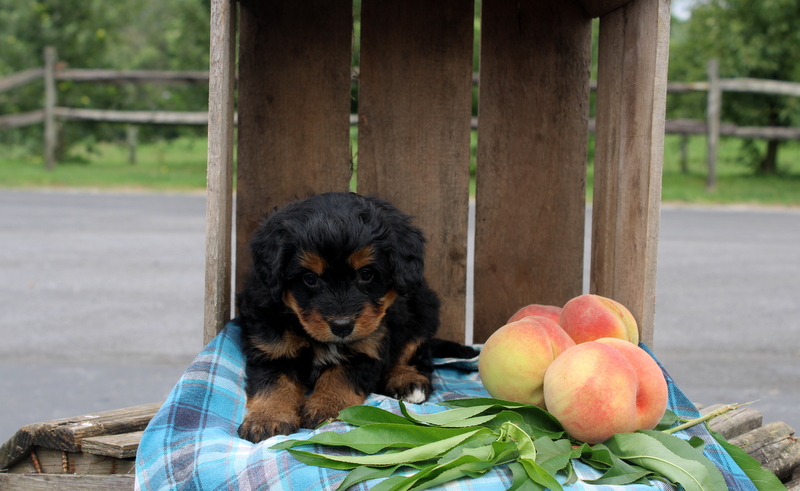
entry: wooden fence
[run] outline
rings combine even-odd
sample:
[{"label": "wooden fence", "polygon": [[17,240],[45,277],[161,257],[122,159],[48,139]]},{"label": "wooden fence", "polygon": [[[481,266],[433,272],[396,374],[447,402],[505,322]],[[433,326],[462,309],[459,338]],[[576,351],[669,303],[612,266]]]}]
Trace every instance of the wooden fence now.
[{"label": "wooden fence", "polygon": [[[208,71],[174,71],[82,69],[70,69],[57,64],[56,49],[49,47],[44,50],[44,67],[25,70],[0,79],[0,93],[40,80],[44,78],[45,105],[43,109],[18,114],[0,115],[0,130],[11,128],[44,123],[45,145],[45,166],[54,168],[57,142],[56,120],[83,120],[133,124],[208,125],[208,111],[133,111],[71,108],[57,106],[56,81],[75,81],[97,83],[128,84],[208,84],[209,76]],[[666,121],[665,132],[671,134],[707,136],[707,163],[708,169],[707,188],[712,189],[716,182],[716,158],[720,136],[776,140],[800,140],[800,127],[744,127],[729,123],[722,123],[720,119],[723,92],[745,92],[800,97],[800,83],[746,78],[719,79],[717,60],[710,60],[708,64],[708,81],[690,82],[669,82],[667,88],[668,93],[707,92],[707,120],[675,119]],[[130,145],[135,145],[135,130],[128,131]],[[479,84],[479,74],[474,74],[472,83]],[[472,118],[472,128],[477,129],[478,119]],[[351,115],[351,124],[357,124],[357,115]],[[594,131],[594,120],[589,120],[590,131]],[[597,85],[593,82],[590,89],[595,90]],[[358,79],[358,73],[354,71],[354,80]]]}]

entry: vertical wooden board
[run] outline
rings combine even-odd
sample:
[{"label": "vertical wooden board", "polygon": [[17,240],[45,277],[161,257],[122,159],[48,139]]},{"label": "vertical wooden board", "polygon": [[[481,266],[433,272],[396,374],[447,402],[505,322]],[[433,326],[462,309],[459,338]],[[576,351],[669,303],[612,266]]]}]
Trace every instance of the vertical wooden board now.
[{"label": "vertical wooden board", "polygon": [[240,1],[240,48],[239,68],[237,193],[236,206],[236,279],[237,291],[241,288],[250,266],[249,242],[253,231],[267,212],[291,200],[323,192],[348,190],[351,170],[349,135],[350,86],[351,82],[352,0],[258,1]]},{"label": "vertical wooden board", "polygon": [[231,317],[231,290],[232,268],[231,245],[232,229],[232,190],[235,65],[236,23],[236,2],[232,0],[214,0],[211,6],[210,27],[211,32],[209,86],[206,239],[204,322],[203,345],[207,344]]},{"label": "vertical wooden board", "polygon": [[664,0],[635,0],[601,18],[599,43],[594,195],[590,292],[616,299],[630,309],[639,324],[641,340],[652,345],[655,301],[655,278],[661,191],[669,29],[669,2]]},{"label": "vertical wooden board", "polygon": [[414,217],[414,223],[423,230],[428,240],[426,258],[426,278],[442,299],[442,322],[437,337],[464,342],[466,308],[466,260],[469,181],[472,52],[474,6],[472,0],[445,0],[434,2],[419,0],[365,0],[362,5],[361,56],[359,87],[359,138],[357,188],[360,193],[380,195]]},{"label": "vertical wooden board", "polygon": [[476,206],[475,321],[475,342],[482,342],[520,307],[532,303],[561,305],[582,291],[585,214],[585,182],[588,140],[589,72],[591,35],[591,20],[574,1],[554,2],[495,0],[483,2],[482,9],[481,71]]}]

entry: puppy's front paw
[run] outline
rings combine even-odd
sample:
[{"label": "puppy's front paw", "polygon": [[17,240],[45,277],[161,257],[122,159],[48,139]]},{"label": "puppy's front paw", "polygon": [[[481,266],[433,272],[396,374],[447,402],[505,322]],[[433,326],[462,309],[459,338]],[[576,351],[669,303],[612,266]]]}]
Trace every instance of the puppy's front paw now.
[{"label": "puppy's front paw", "polygon": [[404,376],[391,378],[387,381],[385,394],[405,402],[418,404],[427,400],[433,390],[432,384],[429,378],[419,373],[406,373]]},{"label": "puppy's front paw", "polygon": [[238,429],[238,433],[241,438],[257,443],[278,434],[282,434],[287,435],[298,431],[298,425],[296,421],[284,421],[259,417],[248,414]]},{"label": "puppy's front paw", "polygon": [[311,404],[307,403],[303,410],[302,419],[302,427],[310,429],[315,429],[327,420],[331,420],[337,418],[339,411],[344,407],[334,406],[326,406],[313,404],[313,400]]}]

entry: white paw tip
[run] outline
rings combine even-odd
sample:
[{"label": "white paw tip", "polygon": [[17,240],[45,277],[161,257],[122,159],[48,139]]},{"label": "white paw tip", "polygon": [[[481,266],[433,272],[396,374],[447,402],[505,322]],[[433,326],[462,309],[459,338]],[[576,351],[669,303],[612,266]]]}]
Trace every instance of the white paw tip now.
[{"label": "white paw tip", "polygon": [[427,398],[427,397],[424,391],[416,387],[411,393],[403,397],[403,400],[410,403],[417,404],[424,402]]}]

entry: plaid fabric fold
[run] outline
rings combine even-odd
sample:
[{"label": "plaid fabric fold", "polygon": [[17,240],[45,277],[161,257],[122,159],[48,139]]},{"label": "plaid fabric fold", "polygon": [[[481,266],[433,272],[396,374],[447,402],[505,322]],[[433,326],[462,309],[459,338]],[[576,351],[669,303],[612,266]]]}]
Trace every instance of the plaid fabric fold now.
[{"label": "plaid fabric fold", "polygon": [[[289,437],[277,436],[256,445],[237,437],[237,429],[245,414],[244,369],[245,360],[241,348],[241,330],[234,320],[204,348],[179,381],[142,436],[136,462],[136,490],[249,490],[324,491],[336,489],[347,472],[301,464],[286,451],[270,450],[270,446],[288,438],[306,438],[318,431],[346,431],[351,427],[341,422],[326,425],[323,430],[303,430]],[[410,410],[421,414],[445,410],[434,403],[452,399],[489,396],[480,382],[476,360],[437,359],[434,381],[434,394],[428,402],[416,405],[408,404]],[[697,435],[706,442],[705,453],[719,468],[731,490],[752,491],[757,489],[701,424],[678,434],[684,439]],[[448,490],[457,491],[507,489],[511,483],[511,472],[504,466],[499,466],[477,479],[463,478],[445,485]],[[674,488],[658,480],[651,485],[595,486],[579,481],[565,488],[571,491],[641,491],[657,489],[668,490]],[[689,418],[698,417],[697,410],[665,372],[669,387],[669,407],[681,417]],[[374,393],[364,402],[399,414],[398,401]],[[575,468],[580,479],[598,478],[597,471],[576,461]],[[378,481],[366,481],[355,488],[367,489]]]}]

